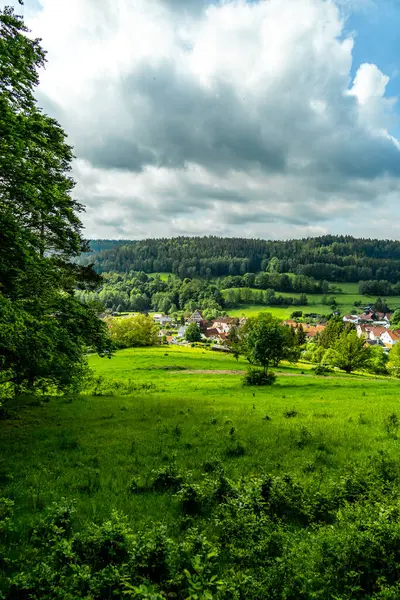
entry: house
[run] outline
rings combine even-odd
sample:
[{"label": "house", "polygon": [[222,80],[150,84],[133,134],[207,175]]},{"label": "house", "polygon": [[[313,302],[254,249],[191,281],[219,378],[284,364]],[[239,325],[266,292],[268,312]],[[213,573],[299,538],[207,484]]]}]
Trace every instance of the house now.
[{"label": "house", "polygon": [[202,315],[199,311],[195,311],[189,318],[187,322],[190,323],[197,323],[199,326],[204,320]]},{"label": "house", "polygon": [[373,311],[369,311],[359,315],[359,322],[369,323],[373,323],[382,320],[379,318],[384,316],[384,313],[377,313]]},{"label": "house", "polygon": [[318,334],[322,332],[326,327],[326,325],[318,324],[316,325],[303,325],[303,329],[306,334],[308,338],[313,338]]},{"label": "house", "polygon": [[318,334],[322,332],[326,327],[326,325],[322,324],[311,325],[303,323],[298,323],[292,320],[287,320],[282,323],[295,329],[299,328],[301,325],[308,338],[314,338]]},{"label": "house", "polygon": [[375,312],[376,320],[380,322],[385,323],[389,326],[392,315],[391,313],[383,313],[377,312],[376,314]]},{"label": "house", "polygon": [[344,317],[343,315],[343,320],[345,323],[349,323],[356,324],[360,323],[360,316],[358,315],[345,315]]},{"label": "house", "polygon": [[219,333],[229,333],[233,325],[237,325],[238,323],[238,319],[230,317],[218,317],[220,318],[214,320],[213,323],[213,328],[217,329]]},{"label": "house", "polygon": [[292,320],[286,320],[281,324],[286,325],[292,327],[296,329],[299,325],[300,324],[296,321]]},{"label": "house", "polygon": [[178,330],[177,337],[180,338],[184,338],[186,333],[187,327],[188,326],[181,326]]},{"label": "house", "polygon": [[385,320],[381,321],[375,321],[373,322],[373,326],[377,326],[382,327],[386,329],[390,327],[390,322]]},{"label": "house", "polygon": [[162,325],[162,326],[172,322],[172,318],[162,314],[157,313],[153,315],[153,321],[159,324]]},{"label": "house", "polygon": [[392,330],[385,330],[385,331],[380,337],[381,341],[383,342],[386,347],[390,348],[400,341],[400,330],[390,331]]},{"label": "house", "polygon": [[373,341],[378,342],[381,340],[381,336],[387,331],[385,327],[372,325],[373,326],[363,324],[359,324],[356,328],[357,333],[358,337],[364,337],[368,341]]},{"label": "house", "polygon": [[219,332],[217,328],[212,327],[206,329],[203,335],[208,339],[216,340],[219,339]]}]

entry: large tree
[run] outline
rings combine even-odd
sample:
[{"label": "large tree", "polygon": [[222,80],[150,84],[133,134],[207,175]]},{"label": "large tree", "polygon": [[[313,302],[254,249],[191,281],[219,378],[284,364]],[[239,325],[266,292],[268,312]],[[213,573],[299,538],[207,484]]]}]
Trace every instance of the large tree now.
[{"label": "large tree", "polygon": [[84,368],[84,353],[88,345],[104,355],[110,352],[110,346],[105,325],[96,316],[94,307],[81,305],[75,295],[75,289],[94,289],[101,282],[90,266],[80,267],[72,261],[88,248],[82,236],[82,224],[78,216],[84,207],[71,197],[75,181],[71,178],[72,149],[66,142],[66,134],[56,121],[43,113],[37,104],[34,93],[39,80],[39,69],[45,65],[45,53],[38,40],[30,37],[21,17],[17,16],[12,9],[6,7],[0,14],[0,306],[0,385],[11,384],[19,390],[49,383],[59,388],[67,387]]}]

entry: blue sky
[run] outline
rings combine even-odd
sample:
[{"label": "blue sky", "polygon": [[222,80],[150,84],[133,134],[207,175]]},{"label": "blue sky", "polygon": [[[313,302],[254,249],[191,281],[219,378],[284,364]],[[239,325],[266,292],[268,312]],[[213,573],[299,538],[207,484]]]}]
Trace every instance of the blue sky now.
[{"label": "blue sky", "polygon": [[40,0],[27,0],[23,9],[27,22],[48,51],[49,64],[42,75],[37,97],[43,108],[62,123],[75,150],[74,176],[77,182],[76,195],[88,207],[84,219],[88,237],[138,238],[158,236],[210,234],[281,238],[337,233],[400,239],[400,107],[396,98],[400,96],[400,0],[231,0],[210,3],[205,0]]},{"label": "blue sky", "polygon": [[347,19],[345,31],[357,33],[353,53],[353,65],[352,72],[354,75],[360,64],[367,62],[375,63],[387,74],[391,77],[387,90],[387,95],[400,96],[400,3],[395,0],[379,0],[379,2],[368,2],[364,6],[356,7],[350,13]]}]

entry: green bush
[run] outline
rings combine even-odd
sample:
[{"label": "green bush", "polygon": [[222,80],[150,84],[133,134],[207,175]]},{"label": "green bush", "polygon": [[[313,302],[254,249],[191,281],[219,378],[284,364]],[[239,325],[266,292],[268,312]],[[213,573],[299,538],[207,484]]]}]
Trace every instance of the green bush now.
[{"label": "green bush", "polygon": [[267,373],[261,370],[255,369],[249,369],[243,380],[243,386],[269,386],[273,384],[276,380],[276,376],[273,372]]},{"label": "green bush", "polygon": [[320,364],[313,368],[313,370],[315,375],[327,375],[333,371],[331,368],[323,364]]}]

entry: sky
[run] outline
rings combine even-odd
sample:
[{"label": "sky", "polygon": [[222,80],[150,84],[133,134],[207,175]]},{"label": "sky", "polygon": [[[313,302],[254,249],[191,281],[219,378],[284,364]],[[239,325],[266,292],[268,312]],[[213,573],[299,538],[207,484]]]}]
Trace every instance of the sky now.
[{"label": "sky", "polygon": [[24,8],[17,6],[35,37],[40,37],[49,59],[36,95],[44,111],[57,119],[66,131],[76,157],[72,171],[76,180],[75,197],[87,207],[83,219],[87,238],[133,239],[182,235],[217,235],[278,239],[333,234],[400,239],[400,107],[400,54],[399,50],[400,0],[150,0],[26,0]]}]

